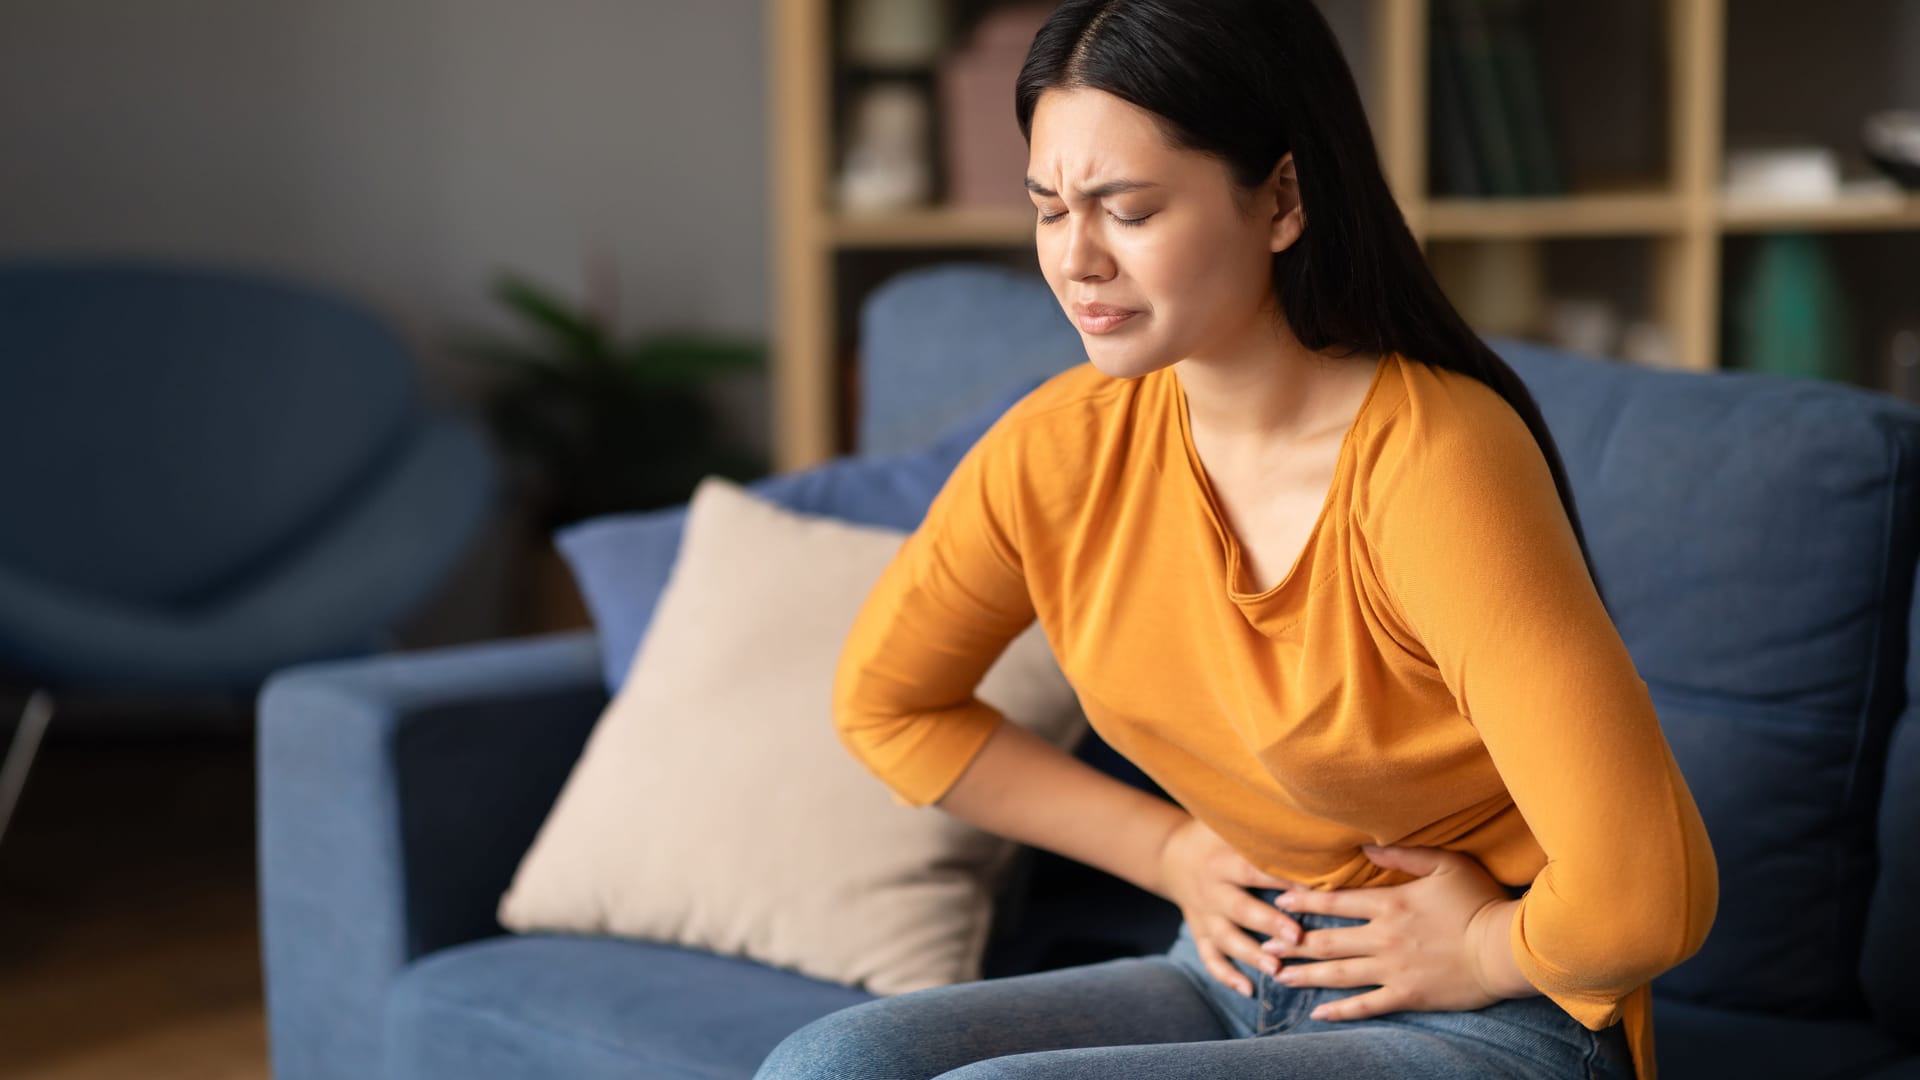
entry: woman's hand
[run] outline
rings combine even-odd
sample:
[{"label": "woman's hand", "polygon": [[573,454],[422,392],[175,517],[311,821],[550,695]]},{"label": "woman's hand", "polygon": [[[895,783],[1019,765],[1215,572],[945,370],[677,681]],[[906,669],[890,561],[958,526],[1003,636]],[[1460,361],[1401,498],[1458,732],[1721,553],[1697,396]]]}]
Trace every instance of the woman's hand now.
[{"label": "woman's hand", "polygon": [[1374,864],[1420,876],[1402,885],[1321,891],[1302,889],[1277,897],[1275,902],[1295,912],[1311,912],[1367,919],[1366,925],[1313,929],[1296,946],[1270,940],[1261,947],[1284,957],[1308,957],[1321,962],[1289,965],[1278,979],[1287,986],[1347,987],[1376,986],[1380,988],[1321,1005],[1310,1015],[1323,1020],[1355,1020],[1397,1011],[1462,1011],[1485,1007],[1504,998],[1499,982],[1483,970],[1483,949],[1507,948],[1506,919],[1491,919],[1492,913],[1510,913],[1508,890],[1470,856],[1433,847],[1362,848]]},{"label": "woman's hand", "polygon": [[1262,872],[1211,829],[1190,816],[1170,833],[1160,851],[1160,867],[1164,894],[1178,905],[1187,923],[1204,966],[1218,980],[1251,998],[1253,987],[1227,958],[1232,957],[1272,976],[1280,970],[1280,961],[1240,928],[1248,927],[1285,941],[1301,941],[1300,927],[1293,919],[1250,894],[1246,887],[1295,889],[1298,883]]}]

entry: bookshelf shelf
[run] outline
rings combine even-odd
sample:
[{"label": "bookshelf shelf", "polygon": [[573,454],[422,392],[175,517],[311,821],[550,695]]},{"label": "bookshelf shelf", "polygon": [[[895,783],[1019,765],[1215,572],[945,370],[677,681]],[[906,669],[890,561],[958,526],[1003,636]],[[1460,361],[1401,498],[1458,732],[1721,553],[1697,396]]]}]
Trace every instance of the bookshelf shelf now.
[{"label": "bookshelf shelf", "polygon": [[[1729,57],[1729,0],[1642,0],[1604,5],[1548,5],[1559,24],[1558,52],[1540,59],[1544,71],[1589,93],[1605,109],[1624,99],[1643,107],[1660,141],[1641,162],[1567,162],[1567,171],[1588,181],[1565,195],[1500,198],[1436,196],[1430,179],[1430,60],[1437,0],[1315,0],[1337,25],[1345,14],[1361,16],[1364,34],[1342,43],[1367,85],[1369,115],[1384,170],[1411,230],[1424,248],[1438,240],[1450,256],[1434,264],[1448,295],[1470,296],[1477,290],[1449,279],[1441,267],[1471,266],[1473,249],[1555,249],[1584,244],[1626,254],[1624,263],[1605,262],[1624,290],[1643,295],[1648,317],[1671,339],[1674,363],[1701,371],[1721,365],[1726,244],[1788,231],[1863,235],[1865,257],[1902,259],[1920,231],[1920,195],[1847,198],[1816,206],[1731,200],[1719,191],[1730,104],[1738,115],[1770,115],[1755,68],[1772,62]],[[927,208],[857,215],[833,210],[831,175],[837,148],[837,89],[879,74],[840,63],[832,40],[842,0],[767,0],[776,301],[773,382],[775,468],[800,469],[857,448],[844,444],[855,426],[842,414],[850,364],[858,362],[855,312],[862,294],[884,273],[920,260],[973,256],[1004,262],[1033,249],[1033,215],[1024,209]],[[1606,136],[1618,113],[1555,120]],[[1798,5],[1769,0],[1786,18]],[[1000,0],[965,0],[979,9]]]},{"label": "bookshelf shelf", "polygon": [[1846,196],[1830,202],[1812,204],[1723,198],[1718,206],[1721,231],[1732,233],[1751,233],[1777,231],[1835,232],[1840,231],[1903,231],[1920,230],[1920,195],[1906,194],[1889,196]]},{"label": "bookshelf shelf", "polygon": [[1654,235],[1677,232],[1684,227],[1687,217],[1685,199],[1670,193],[1650,191],[1583,194],[1559,197],[1500,198],[1436,198],[1427,202],[1425,220],[1428,239],[1535,237],[1541,238],[1607,235]]}]

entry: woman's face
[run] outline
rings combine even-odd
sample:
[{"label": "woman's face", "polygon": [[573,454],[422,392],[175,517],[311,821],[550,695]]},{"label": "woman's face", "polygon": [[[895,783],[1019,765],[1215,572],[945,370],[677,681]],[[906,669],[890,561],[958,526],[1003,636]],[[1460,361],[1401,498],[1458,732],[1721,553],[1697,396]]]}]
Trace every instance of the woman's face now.
[{"label": "woman's face", "polygon": [[[1037,101],[1031,125],[1027,186],[1036,210],[1036,248],[1043,274],[1070,320],[1080,329],[1089,360],[1110,377],[1136,377],[1190,357],[1231,356],[1272,338],[1271,254],[1293,243],[1303,227],[1290,153],[1244,211],[1236,204],[1226,166],[1214,157],[1168,147],[1149,112],[1102,90],[1046,90]],[[1134,313],[1118,320],[1085,314],[1080,305],[1107,305]],[[1125,191],[1123,182],[1147,185]]]}]

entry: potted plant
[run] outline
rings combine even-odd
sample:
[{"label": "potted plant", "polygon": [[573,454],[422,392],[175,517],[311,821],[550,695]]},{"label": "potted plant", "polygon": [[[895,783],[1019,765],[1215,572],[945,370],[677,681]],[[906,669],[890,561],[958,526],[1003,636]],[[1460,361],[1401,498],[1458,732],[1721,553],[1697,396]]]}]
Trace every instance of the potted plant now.
[{"label": "potted plant", "polygon": [[685,501],[703,474],[716,473],[743,482],[765,474],[767,462],[721,440],[706,391],[712,379],[733,371],[766,369],[763,343],[690,332],[669,332],[624,340],[605,314],[568,303],[522,276],[507,273],[495,280],[494,295],[525,327],[524,339],[472,341],[463,351],[492,370],[485,406],[487,418],[536,508],[540,526],[547,529],[605,513],[653,509]]},{"label": "potted plant", "polygon": [[744,451],[723,439],[707,392],[713,379],[737,371],[764,371],[766,350],[762,342],[680,330],[628,338],[612,326],[611,304],[573,305],[521,275],[503,272],[494,282],[493,294],[522,327],[521,335],[470,339],[459,350],[486,369],[483,410],[505,455],[519,502],[529,516],[534,546],[534,606],[547,612],[531,620],[539,626],[578,625],[584,617],[567,572],[551,546],[551,533],[560,526],[598,515],[654,509],[687,501],[701,477],[714,473],[744,483],[769,471],[763,456]]}]

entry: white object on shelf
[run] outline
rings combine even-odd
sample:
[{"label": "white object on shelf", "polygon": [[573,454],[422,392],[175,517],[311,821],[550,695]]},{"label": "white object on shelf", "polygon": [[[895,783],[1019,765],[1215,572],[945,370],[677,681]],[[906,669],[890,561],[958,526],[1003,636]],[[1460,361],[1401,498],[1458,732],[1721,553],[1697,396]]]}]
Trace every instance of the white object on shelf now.
[{"label": "white object on shelf", "polygon": [[1673,335],[1656,322],[1636,320],[1629,323],[1622,335],[1621,350],[1622,358],[1636,365],[1653,368],[1674,369],[1680,366]]},{"label": "white object on shelf", "polygon": [[1770,201],[1830,201],[1839,196],[1841,188],[1838,158],[1830,148],[1816,145],[1735,148],[1728,151],[1723,192],[1728,198]]},{"label": "white object on shelf", "polygon": [[883,82],[867,88],[857,101],[846,159],[836,182],[839,207],[853,212],[898,209],[927,203],[932,193],[931,165],[928,160],[930,107],[923,89],[907,82]]},{"label": "white object on shelf", "polygon": [[1615,344],[1620,328],[1620,319],[1612,304],[1604,299],[1593,297],[1561,297],[1550,302],[1548,317],[1550,339],[1557,348],[1584,356],[1605,357],[1613,355]]}]

